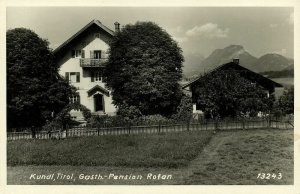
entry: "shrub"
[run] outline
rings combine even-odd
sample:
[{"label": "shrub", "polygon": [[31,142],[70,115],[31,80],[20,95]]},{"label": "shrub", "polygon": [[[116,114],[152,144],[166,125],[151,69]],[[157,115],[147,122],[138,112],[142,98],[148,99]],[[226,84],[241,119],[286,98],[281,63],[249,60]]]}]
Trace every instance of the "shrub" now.
[{"label": "shrub", "polygon": [[69,112],[73,109],[79,110],[82,111],[83,115],[86,120],[90,118],[91,117],[91,113],[90,110],[83,105],[76,103],[72,103],[74,104],[68,104],[62,111],[58,113],[54,119],[43,127],[43,129],[48,130],[52,130],[65,127],[67,125],[71,126],[78,125],[79,123],[75,121],[71,120]]},{"label": "shrub", "polygon": [[192,114],[193,108],[192,101],[191,97],[184,95],[182,98],[180,103],[178,107],[177,108],[176,114],[173,115],[172,118],[173,119],[177,121],[182,121],[186,122],[190,120],[192,118]]}]

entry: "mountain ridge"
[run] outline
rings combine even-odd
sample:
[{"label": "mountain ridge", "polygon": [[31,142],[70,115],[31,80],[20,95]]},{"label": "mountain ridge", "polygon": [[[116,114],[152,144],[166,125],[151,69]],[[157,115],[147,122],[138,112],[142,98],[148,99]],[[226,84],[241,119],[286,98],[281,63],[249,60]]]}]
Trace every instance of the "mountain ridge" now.
[{"label": "mountain ridge", "polygon": [[205,58],[201,61],[199,61],[198,65],[193,65],[192,72],[185,71],[185,76],[189,77],[209,71],[215,68],[220,65],[227,63],[231,61],[235,58],[239,58],[240,65],[253,71],[258,73],[268,71],[280,71],[286,68],[292,69],[294,61],[279,54],[273,53],[269,53],[265,54],[258,58],[255,57],[248,52],[243,46],[239,45],[230,45],[222,49],[217,49],[212,52],[209,56]]}]

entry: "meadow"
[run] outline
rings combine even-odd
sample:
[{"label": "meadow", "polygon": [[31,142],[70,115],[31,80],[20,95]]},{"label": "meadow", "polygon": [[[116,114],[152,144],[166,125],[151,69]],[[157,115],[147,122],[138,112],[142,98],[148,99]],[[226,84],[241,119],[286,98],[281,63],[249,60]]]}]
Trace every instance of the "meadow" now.
[{"label": "meadow", "polygon": [[[201,131],[139,135],[108,136],[79,138],[73,138],[62,140],[52,140],[12,141],[7,143],[7,161],[8,165],[7,172],[7,184],[102,184],[106,185],[115,184],[127,184],[132,185],[136,184],[147,185],[161,184],[206,185],[231,185],[293,184],[294,163],[293,130],[267,129],[252,129],[250,130],[236,130],[220,131],[215,134],[211,131]],[[142,180],[86,180],[78,178],[80,174],[90,175],[95,174],[109,175],[111,173],[119,175],[129,174],[144,176]],[[59,180],[53,181],[28,179],[32,173],[39,174],[50,174],[54,173],[73,174],[77,180]],[[148,173],[172,175],[172,179],[164,180],[146,179]],[[258,177],[260,173],[275,175],[267,178]]]}]

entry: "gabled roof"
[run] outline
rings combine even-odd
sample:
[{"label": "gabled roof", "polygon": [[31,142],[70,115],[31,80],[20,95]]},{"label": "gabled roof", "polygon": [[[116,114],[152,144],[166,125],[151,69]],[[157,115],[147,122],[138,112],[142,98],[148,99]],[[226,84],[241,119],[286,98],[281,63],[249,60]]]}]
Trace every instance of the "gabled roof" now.
[{"label": "gabled roof", "polygon": [[106,95],[107,96],[109,96],[109,91],[106,89],[98,85],[95,86],[89,90],[87,91],[88,95],[88,96],[92,96],[94,93],[98,91]]},{"label": "gabled roof", "polygon": [[264,85],[276,87],[283,87],[282,85],[260,74],[254,72],[234,62],[230,62],[225,64],[224,64],[208,72],[203,75],[196,78],[188,83],[184,84],[182,87],[183,89],[199,81],[209,74],[219,70],[235,70],[239,71],[241,76],[247,79],[247,78],[251,77],[255,81],[262,85]]},{"label": "gabled roof", "polygon": [[103,25],[100,21],[96,20],[93,20],[85,26],[71,37],[62,44],[57,48],[53,51],[55,55],[57,53],[69,44],[77,37],[93,25],[95,25],[102,29],[109,34],[109,35],[114,36],[115,33],[107,27]]}]

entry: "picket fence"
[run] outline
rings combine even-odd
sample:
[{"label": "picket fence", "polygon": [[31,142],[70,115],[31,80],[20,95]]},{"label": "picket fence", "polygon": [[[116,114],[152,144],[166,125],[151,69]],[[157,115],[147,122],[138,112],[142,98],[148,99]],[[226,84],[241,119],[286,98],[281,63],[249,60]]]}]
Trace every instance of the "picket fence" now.
[{"label": "picket fence", "polygon": [[75,137],[95,136],[112,135],[123,135],[142,134],[165,133],[171,132],[194,131],[199,131],[210,130],[214,131],[223,130],[236,130],[259,129],[265,128],[284,129],[293,129],[293,120],[282,120],[260,119],[252,119],[248,120],[217,120],[203,121],[180,123],[162,123],[143,125],[126,125],[114,127],[100,127],[96,128],[86,127],[74,127],[69,129],[63,130],[44,131],[22,132],[7,132],[7,140],[35,139],[59,139]]}]

